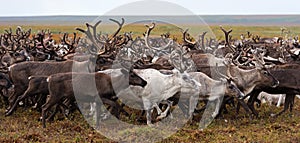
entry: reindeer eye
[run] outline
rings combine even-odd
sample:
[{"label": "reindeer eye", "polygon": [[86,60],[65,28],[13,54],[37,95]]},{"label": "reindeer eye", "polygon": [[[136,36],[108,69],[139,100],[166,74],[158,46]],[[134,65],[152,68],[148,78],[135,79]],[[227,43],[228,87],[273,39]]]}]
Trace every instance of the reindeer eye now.
[{"label": "reindeer eye", "polygon": [[267,71],[263,71],[263,74],[267,75],[269,73]]},{"label": "reindeer eye", "polygon": [[188,79],[187,76],[183,76],[183,78],[182,76],[183,80],[187,80]]}]

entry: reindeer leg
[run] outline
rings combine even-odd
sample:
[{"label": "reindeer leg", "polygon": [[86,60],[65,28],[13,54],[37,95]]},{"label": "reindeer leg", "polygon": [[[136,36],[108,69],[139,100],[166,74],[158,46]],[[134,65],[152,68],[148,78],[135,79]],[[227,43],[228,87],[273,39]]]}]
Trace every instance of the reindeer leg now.
[{"label": "reindeer leg", "polygon": [[285,102],[284,105],[284,109],[278,113],[276,114],[271,114],[271,117],[277,117],[283,113],[287,110],[289,109],[291,102],[291,96],[293,95],[289,94],[286,94]]},{"label": "reindeer leg", "polygon": [[45,117],[46,119],[46,114],[49,109],[56,104],[57,104],[58,101],[57,100],[53,100],[49,99],[48,102],[45,103],[42,107],[42,120],[43,128],[46,128],[46,120]]},{"label": "reindeer leg", "polygon": [[161,115],[157,117],[157,119],[161,119],[166,117],[169,110],[173,103],[172,101],[167,101],[167,106],[166,110],[162,113],[161,114]]},{"label": "reindeer leg", "polygon": [[53,113],[45,120],[49,121],[53,121],[54,119],[54,117],[58,111],[59,110],[59,106],[57,105],[55,105],[55,109]]},{"label": "reindeer leg", "polygon": [[276,107],[280,107],[281,101],[282,103],[283,95],[284,94],[280,94],[279,97],[279,99],[277,103]]},{"label": "reindeer leg", "polygon": [[251,114],[250,110],[251,110],[248,105],[243,101],[245,100],[237,99],[238,100],[238,104],[242,106],[245,110],[247,113],[248,114],[250,115]]},{"label": "reindeer leg", "polygon": [[291,95],[290,100],[290,112],[292,112],[294,104],[295,94],[291,94],[290,97]]},{"label": "reindeer leg", "polygon": [[190,119],[192,119],[194,111],[195,111],[198,101],[198,96],[191,96],[189,99],[189,110],[188,115]]},{"label": "reindeer leg", "polygon": [[160,115],[161,115],[162,112],[157,103],[156,103],[152,106],[157,110],[157,114]]},{"label": "reindeer leg", "polygon": [[239,113],[240,108],[241,104],[239,101],[237,104],[236,111],[236,115],[240,114]]},{"label": "reindeer leg", "polygon": [[216,101],[217,102],[216,105],[215,110],[212,115],[213,119],[214,118],[218,115],[220,108],[220,107],[222,103],[220,98],[217,98]]},{"label": "reindeer leg", "polygon": [[249,99],[247,103],[249,109],[251,110],[252,114],[256,115],[254,116],[257,117],[258,117],[258,112],[255,110],[254,105],[255,100],[256,101],[259,94],[258,92],[255,92],[251,94]]},{"label": "reindeer leg", "polygon": [[95,110],[96,106],[96,102],[90,102],[90,111],[89,116],[90,116],[94,115],[96,108]]},{"label": "reindeer leg", "polygon": [[153,109],[150,109],[146,110],[146,111],[147,125],[150,126],[152,126],[152,121],[151,123],[152,119],[151,118]]},{"label": "reindeer leg", "polygon": [[[96,105],[95,108],[96,106],[95,110],[96,116],[95,122],[96,120],[96,129],[99,129],[100,127],[100,110],[101,106],[100,108],[100,103],[97,103],[96,101]],[[103,104],[103,106],[104,106],[104,105]]]},{"label": "reindeer leg", "polygon": [[188,110],[185,104],[183,103],[185,102],[180,102],[179,100],[178,105],[179,107],[184,114],[187,119],[189,117],[188,112]]},{"label": "reindeer leg", "polygon": [[146,114],[147,124],[148,126],[152,126],[152,120],[151,117],[152,119],[153,107],[154,105],[151,103],[152,102],[146,99],[143,99],[144,109],[146,110]]}]

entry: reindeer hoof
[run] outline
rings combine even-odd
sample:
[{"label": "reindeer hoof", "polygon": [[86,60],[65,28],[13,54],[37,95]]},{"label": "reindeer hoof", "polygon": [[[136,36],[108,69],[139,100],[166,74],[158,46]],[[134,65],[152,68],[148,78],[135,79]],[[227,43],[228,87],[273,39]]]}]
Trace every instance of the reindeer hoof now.
[{"label": "reindeer hoof", "polygon": [[13,110],[11,109],[6,109],[5,114],[5,116],[10,116],[12,114]]},{"label": "reindeer hoof", "polygon": [[10,116],[12,112],[7,112],[6,111],[5,116]]},{"label": "reindeer hoof", "polygon": [[146,125],[150,126],[148,127],[154,127],[154,124],[150,123]]},{"label": "reindeer hoof", "polygon": [[161,113],[160,116],[159,116],[155,119],[159,120],[164,118],[168,115],[164,113]]}]

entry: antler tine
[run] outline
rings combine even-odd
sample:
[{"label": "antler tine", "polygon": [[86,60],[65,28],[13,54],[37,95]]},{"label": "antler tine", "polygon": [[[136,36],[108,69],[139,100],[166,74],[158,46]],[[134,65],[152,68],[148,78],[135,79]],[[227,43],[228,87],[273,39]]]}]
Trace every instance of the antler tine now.
[{"label": "antler tine", "polygon": [[73,46],[69,43],[68,43],[66,39],[68,39],[68,33],[64,33],[63,40],[64,43],[68,46]]},{"label": "antler tine", "polygon": [[148,29],[146,33],[146,34],[150,35],[150,33],[155,27],[156,25],[153,21],[151,26],[150,26],[146,24],[147,25],[145,25]]},{"label": "antler tine", "polygon": [[94,24],[94,26],[87,23],[87,25],[86,23],[87,27],[91,27],[93,30],[93,36],[97,42],[104,44],[106,43],[101,41],[97,38],[97,26],[103,21],[99,20],[98,22]]},{"label": "antler tine", "polygon": [[77,35],[74,31],[73,33],[73,39],[72,44],[73,46],[76,42],[76,39]]},{"label": "antler tine", "polygon": [[76,41],[77,45],[78,44],[81,38],[82,37],[78,37]]},{"label": "antler tine", "polygon": [[86,31],[82,29],[77,27],[77,28],[74,29],[78,31],[79,31],[83,33],[86,33]]},{"label": "antler tine", "polygon": [[189,29],[186,29],[183,33],[183,40],[187,43],[193,45],[197,44],[195,43],[197,42],[193,42],[187,39],[186,36],[187,38],[187,33]]},{"label": "antler tine", "polygon": [[230,46],[229,39],[229,35],[232,31],[232,29],[231,29],[228,31],[226,31],[221,25],[220,27],[223,32],[224,32],[225,36],[226,45],[228,45],[228,47],[233,51],[231,52],[235,52],[235,51],[231,45]]},{"label": "antler tine", "polygon": [[19,26],[17,26],[16,30],[16,34],[19,35],[21,35],[19,34],[23,31],[21,27]]},{"label": "antler tine", "polygon": [[249,39],[252,35],[250,31],[247,31],[247,35]]},{"label": "antler tine", "polygon": [[10,26],[9,31],[7,29],[3,30],[6,32],[9,39],[12,40],[11,37],[12,39],[12,28]]},{"label": "antler tine", "polygon": [[207,33],[207,31],[206,31],[202,33],[201,38],[201,42],[202,48],[205,48],[205,46],[204,42],[205,36]]},{"label": "antler tine", "polygon": [[119,27],[116,32],[112,35],[110,36],[109,41],[110,41],[119,33],[123,26],[125,22],[124,18],[120,19],[123,21],[121,23],[118,21],[114,19],[108,19],[111,21],[117,23]]},{"label": "antler tine", "polygon": [[114,22],[118,24],[119,26],[123,26],[125,22],[125,19],[123,18],[121,18],[122,22],[121,23],[118,21],[114,19],[109,19],[109,20]]},{"label": "antler tine", "polygon": [[0,44],[1,42],[1,47],[3,47],[6,51],[8,48],[8,46],[4,45],[3,39],[4,40],[5,40],[4,37],[3,38],[1,34],[1,40]]},{"label": "antler tine", "polygon": [[28,38],[31,34],[31,27],[25,34],[26,37]]},{"label": "antler tine", "polygon": [[228,36],[232,31],[232,29],[231,29],[228,31],[227,31],[221,26],[220,25],[221,30],[225,33],[227,33]]},{"label": "antler tine", "polygon": [[148,48],[152,48],[151,47],[148,42],[148,39],[151,32],[154,28],[155,27],[155,23],[152,23],[152,26],[150,26],[146,24],[145,26],[148,28],[144,36],[145,36],[145,43]]},{"label": "antler tine", "polygon": [[189,29],[187,27],[187,29],[183,31],[182,29],[183,35],[183,40],[186,40],[186,35]]}]

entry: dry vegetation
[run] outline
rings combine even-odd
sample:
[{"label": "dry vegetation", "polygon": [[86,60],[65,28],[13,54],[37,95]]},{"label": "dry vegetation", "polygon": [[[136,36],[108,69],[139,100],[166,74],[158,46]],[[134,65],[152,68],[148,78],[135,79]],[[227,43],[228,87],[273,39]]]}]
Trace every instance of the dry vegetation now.
[{"label": "dry vegetation", "polygon": [[[231,26],[225,25],[223,26],[226,30],[231,28],[234,30],[231,34],[234,39],[239,38],[242,33],[245,35],[248,31],[255,35],[260,35],[261,37],[265,37],[280,36],[281,32],[280,29],[283,26]],[[48,29],[53,33],[55,39],[57,40],[59,36],[63,36],[63,32],[71,33],[76,32],[80,35],[82,34],[74,29],[75,27],[79,27],[84,29],[85,27],[84,25],[72,26],[56,26],[52,25],[40,26],[36,25],[30,26],[26,25],[22,26],[25,30],[31,28],[33,33],[35,33],[39,30]],[[224,33],[220,30],[219,25],[213,25],[208,27],[204,26],[188,25],[184,25],[189,28],[189,33],[193,35],[197,35],[202,34],[193,31],[205,32],[198,29],[201,28],[208,32],[207,37],[210,37],[214,35],[217,39],[224,39]],[[151,35],[158,35],[169,32],[172,38],[174,37],[180,39],[181,39],[182,35],[181,31],[175,26],[169,25],[160,24],[152,31]],[[122,28],[121,33],[126,31],[127,32],[132,31],[134,36],[141,36],[146,31],[146,27],[144,25],[136,24],[129,24],[131,25],[126,25]],[[114,32],[116,25],[102,25],[97,29],[105,33],[110,33]],[[300,34],[300,26],[285,26],[291,32],[291,36],[295,36]],[[0,25],[0,31],[2,34],[6,28],[7,30],[10,26],[12,29],[16,29],[17,25]]]},{"label": "dry vegetation", "polygon": [[[280,142],[300,142],[300,100],[296,98],[295,107],[293,113],[287,113],[277,118],[272,118],[269,116],[271,112],[277,112],[283,108],[277,108],[277,107],[264,104],[259,109],[260,117],[252,119],[248,117],[244,117],[245,113],[242,111],[238,117],[235,116],[234,109],[230,109],[230,113],[225,115],[224,119],[215,119],[210,126],[203,131],[198,130],[198,122],[194,122],[186,125],[175,134],[161,142]],[[42,128],[41,122],[38,120],[41,114],[38,111],[30,109],[19,108],[14,115],[7,117],[4,116],[5,107],[1,107],[0,112],[0,142],[112,142],[111,140],[106,138],[90,127],[78,111],[72,114],[71,119],[65,119],[61,117],[57,117],[54,122],[50,123],[46,129]],[[230,26],[233,30],[233,38],[238,38],[240,33],[246,33],[246,31],[250,31],[254,34],[258,34],[263,37],[280,36],[280,26]],[[60,36],[59,32],[76,32],[74,26],[53,26],[23,26],[24,29],[32,28],[34,32],[41,29],[50,29],[56,37]],[[145,31],[146,28],[142,25],[125,26],[122,30],[125,31],[134,31],[136,35],[142,35]],[[154,30],[152,35],[174,31],[174,27],[169,27],[165,25],[161,25]],[[215,33],[217,39],[223,37],[223,33],[219,30],[219,26],[211,26],[212,31]],[[300,33],[300,27],[286,27],[296,35]],[[107,25],[98,30],[106,29],[109,33],[109,29],[113,29],[115,28]],[[177,28],[177,33],[173,34],[174,37],[180,37],[181,33]],[[0,28],[0,32],[9,27],[9,26],[2,25]],[[190,31],[192,34],[193,29],[198,28],[195,26],[191,26]],[[10,26],[14,29],[17,26]],[[224,28],[229,28],[229,26],[224,26]],[[83,25],[78,27],[85,27]]]},{"label": "dry vegetation", "polygon": [[[243,116],[246,113],[242,112],[237,118],[234,113],[234,109],[230,109],[229,114],[225,114],[224,119],[215,119],[203,132],[198,129],[199,125],[197,120],[190,124],[187,124],[175,134],[161,142],[279,142],[277,141],[286,142],[300,142],[300,100],[297,98],[294,113],[287,113],[277,118],[269,117],[270,113],[277,112],[283,108],[277,108],[277,107],[264,104],[258,109],[260,112],[260,117],[253,119]],[[1,114],[0,119],[1,124],[0,129],[0,142],[10,142],[14,141],[19,142],[92,142],[113,142],[106,138],[90,127],[81,115],[77,112],[73,113],[70,119],[63,119],[62,116],[58,116],[55,122],[51,122],[44,130],[40,121],[38,120],[41,114],[35,110],[20,108],[18,110],[14,115],[8,117],[4,117],[4,110],[3,107],[0,111]],[[134,141],[137,137],[138,136],[133,136]]]}]

